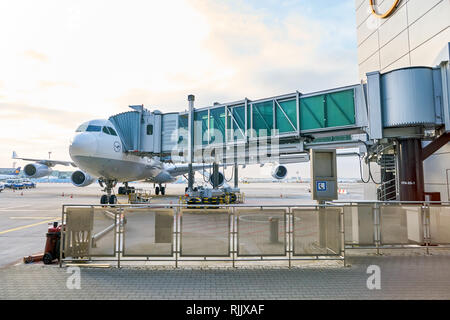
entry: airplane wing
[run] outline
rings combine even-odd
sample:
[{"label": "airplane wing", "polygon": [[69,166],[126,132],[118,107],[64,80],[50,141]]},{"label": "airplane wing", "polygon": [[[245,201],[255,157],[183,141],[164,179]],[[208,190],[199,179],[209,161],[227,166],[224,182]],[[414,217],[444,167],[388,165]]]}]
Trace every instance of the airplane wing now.
[{"label": "airplane wing", "polygon": [[[180,164],[166,169],[173,177],[186,174],[190,171],[189,170],[188,164]],[[207,169],[213,166],[209,164],[193,164],[193,170],[196,171]]]},{"label": "airplane wing", "polygon": [[62,161],[58,160],[42,159],[24,158],[18,157],[16,152],[14,150],[13,152],[12,159],[16,159],[20,160],[37,162],[38,163],[43,164],[49,167],[52,167],[56,165],[60,165],[77,167],[76,164],[70,161]]}]

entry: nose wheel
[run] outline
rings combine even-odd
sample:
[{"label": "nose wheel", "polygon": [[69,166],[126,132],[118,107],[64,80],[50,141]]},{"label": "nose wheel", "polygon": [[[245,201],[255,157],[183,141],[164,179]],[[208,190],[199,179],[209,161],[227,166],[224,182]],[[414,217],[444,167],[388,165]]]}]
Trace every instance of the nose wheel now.
[{"label": "nose wheel", "polygon": [[108,180],[106,181],[100,181],[100,184],[102,187],[105,186],[103,192],[104,190],[107,194],[102,195],[100,199],[100,204],[104,205],[109,204],[117,204],[117,199],[116,195],[112,194],[112,191],[118,181]]}]

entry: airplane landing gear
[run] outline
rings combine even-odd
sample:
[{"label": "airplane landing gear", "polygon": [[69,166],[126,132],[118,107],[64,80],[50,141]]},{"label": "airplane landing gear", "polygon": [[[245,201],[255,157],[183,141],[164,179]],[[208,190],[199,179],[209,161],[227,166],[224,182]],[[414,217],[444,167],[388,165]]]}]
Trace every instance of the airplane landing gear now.
[{"label": "airplane landing gear", "polygon": [[165,195],[165,187],[166,189],[165,185],[164,188],[160,183],[160,185],[155,187],[155,194],[158,195],[161,193],[161,195]]},{"label": "airplane landing gear", "polygon": [[101,187],[105,186],[103,191],[107,193],[106,195],[102,195],[100,199],[100,204],[115,204],[117,203],[117,199],[116,195],[112,194],[112,189],[116,186],[117,182],[118,181],[112,180],[108,180],[104,181],[100,180],[100,185]]}]

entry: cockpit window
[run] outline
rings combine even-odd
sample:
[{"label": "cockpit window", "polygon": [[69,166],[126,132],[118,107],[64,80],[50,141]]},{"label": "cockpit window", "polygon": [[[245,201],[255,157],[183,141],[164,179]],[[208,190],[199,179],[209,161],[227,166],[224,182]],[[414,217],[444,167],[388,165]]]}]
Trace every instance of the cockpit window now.
[{"label": "cockpit window", "polygon": [[86,130],[88,126],[88,124],[81,124],[76,130],[76,132],[82,132],[86,131]]},{"label": "cockpit window", "polygon": [[113,128],[109,127],[108,127],[110,132],[113,136],[117,136],[117,134],[115,130]]},{"label": "cockpit window", "polygon": [[117,134],[114,129],[110,127],[104,126],[102,130],[105,133],[109,135],[117,136]]},{"label": "cockpit window", "polygon": [[87,132],[100,132],[102,128],[101,126],[93,125],[88,125],[86,129]]}]

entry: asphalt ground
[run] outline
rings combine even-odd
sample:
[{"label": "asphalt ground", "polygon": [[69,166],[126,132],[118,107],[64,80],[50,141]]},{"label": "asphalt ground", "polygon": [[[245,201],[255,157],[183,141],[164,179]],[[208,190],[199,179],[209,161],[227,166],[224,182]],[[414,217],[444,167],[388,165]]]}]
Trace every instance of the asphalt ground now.
[{"label": "asphalt ground", "polygon": [[[18,190],[14,191],[7,189],[0,193],[0,268],[16,263],[25,256],[39,253],[44,250],[46,233],[48,228],[48,224],[54,221],[61,221],[62,204],[99,204],[99,199],[102,194],[100,186],[94,184],[79,189],[70,184],[60,183],[39,183],[35,189]],[[240,185],[241,190],[245,195],[245,203],[258,205],[265,204],[281,204],[288,205],[311,204],[316,202],[311,200],[311,195],[308,191],[310,185],[306,183],[251,183]],[[151,203],[177,203],[180,195],[184,193],[185,184],[171,184],[166,186],[166,196],[155,196],[151,199]],[[362,200],[362,186],[358,184],[344,184],[339,186],[348,190],[348,194],[339,195],[340,201],[349,199]],[[142,188],[153,192],[152,185],[146,184],[131,184],[137,188]],[[119,196],[119,202],[126,203],[128,199]]]}]

